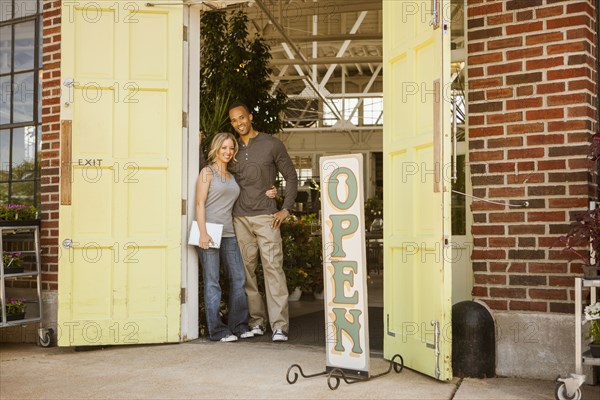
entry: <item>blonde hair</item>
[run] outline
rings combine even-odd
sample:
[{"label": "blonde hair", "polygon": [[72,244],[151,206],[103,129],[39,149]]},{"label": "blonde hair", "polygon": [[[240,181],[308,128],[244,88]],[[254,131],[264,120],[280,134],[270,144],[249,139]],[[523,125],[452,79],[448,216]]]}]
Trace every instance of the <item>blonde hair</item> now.
[{"label": "blonde hair", "polygon": [[217,133],[212,140],[210,150],[208,154],[207,161],[210,164],[214,163],[217,157],[217,153],[222,146],[225,140],[229,139],[232,140],[234,147],[234,153],[232,158],[233,162],[237,162],[235,157],[238,152],[238,143],[233,134],[225,132],[221,133]]}]

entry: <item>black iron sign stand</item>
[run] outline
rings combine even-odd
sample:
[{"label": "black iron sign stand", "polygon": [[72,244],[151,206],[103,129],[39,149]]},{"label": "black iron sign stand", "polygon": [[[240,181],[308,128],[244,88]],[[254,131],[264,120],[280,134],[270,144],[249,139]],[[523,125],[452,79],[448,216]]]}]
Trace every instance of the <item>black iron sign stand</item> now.
[{"label": "black iron sign stand", "polygon": [[[390,361],[387,371],[374,375],[364,377],[352,376],[347,376],[346,372],[341,368],[331,368],[329,367],[324,371],[314,374],[306,375],[299,364],[293,364],[287,369],[286,379],[289,384],[294,384],[299,378],[298,372],[304,378],[310,378],[319,376],[328,375],[327,382],[328,385],[331,390],[336,390],[339,386],[342,379],[347,384],[367,381],[389,374],[393,369],[396,373],[400,373],[403,369],[403,358],[397,353]],[[293,373],[293,378],[291,374],[295,367],[298,371]],[[332,383],[334,379],[336,383]]]}]

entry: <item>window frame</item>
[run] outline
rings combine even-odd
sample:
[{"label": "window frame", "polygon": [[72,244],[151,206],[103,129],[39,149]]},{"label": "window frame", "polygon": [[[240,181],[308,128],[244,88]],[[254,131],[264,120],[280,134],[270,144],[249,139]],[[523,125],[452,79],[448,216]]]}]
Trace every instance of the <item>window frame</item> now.
[{"label": "window frame", "polygon": [[[0,131],[8,131],[9,152],[7,169],[1,164],[0,186],[6,186],[7,190],[5,194],[7,203],[23,203],[24,199],[14,200],[14,192],[13,188],[15,184],[33,184],[33,190],[32,197],[25,200],[25,203],[39,208],[41,199],[40,181],[41,137],[42,122],[41,115],[42,110],[41,103],[41,75],[43,68],[40,50],[43,45],[43,4],[40,0],[36,0],[36,9],[34,14],[14,18],[16,0],[12,0],[10,8],[6,7],[11,14],[9,18],[0,21],[0,29],[9,26],[11,34],[9,52],[10,50],[10,68],[8,72],[0,73],[0,77],[9,77],[10,92],[9,105],[9,118],[8,123],[0,124]],[[15,179],[13,175],[13,155],[16,131],[33,125],[35,134],[33,161],[33,179]],[[17,24],[34,21],[33,68],[15,71],[15,31]],[[23,122],[14,122],[15,106],[15,76],[33,74],[32,112],[31,119]],[[5,13],[7,9],[2,9],[0,12]],[[6,173],[6,179],[2,176]]]}]

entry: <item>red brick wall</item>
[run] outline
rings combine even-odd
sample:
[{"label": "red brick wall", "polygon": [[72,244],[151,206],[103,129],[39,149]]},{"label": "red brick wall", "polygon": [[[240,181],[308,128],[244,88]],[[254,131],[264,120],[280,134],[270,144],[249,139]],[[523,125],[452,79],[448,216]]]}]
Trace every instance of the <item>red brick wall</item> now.
[{"label": "red brick wall", "polygon": [[60,92],[61,88],[60,75],[60,64],[61,56],[60,51],[61,29],[60,0],[44,0],[43,5],[43,67],[42,90],[42,118],[41,197],[42,218],[41,233],[42,257],[42,290],[57,290],[57,278],[59,249],[58,242],[59,194],[59,167],[60,161],[59,146],[60,124]]},{"label": "red brick wall", "polygon": [[474,285],[473,294],[496,310],[552,312],[573,312],[573,277],[581,272],[580,264],[569,261],[557,238],[566,231],[574,211],[586,209],[593,192],[588,181],[586,156],[590,134],[596,129],[595,0],[468,0],[468,105],[470,160],[474,196],[517,205],[529,201],[529,207],[508,207],[477,201],[472,203],[474,249],[473,253]]}]

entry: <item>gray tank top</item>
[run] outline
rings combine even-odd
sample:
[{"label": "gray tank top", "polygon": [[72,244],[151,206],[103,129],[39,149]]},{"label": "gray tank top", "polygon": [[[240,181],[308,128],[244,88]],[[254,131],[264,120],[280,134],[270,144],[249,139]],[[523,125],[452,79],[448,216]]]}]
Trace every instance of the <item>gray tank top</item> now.
[{"label": "gray tank top", "polygon": [[232,212],[233,206],[240,193],[240,188],[232,174],[230,180],[223,177],[212,167],[208,166],[214,175],[209,187],[206,202],[206,220],[207,222],[224,224],[222,237],[231,237],[235,236],[232,219]]}]

